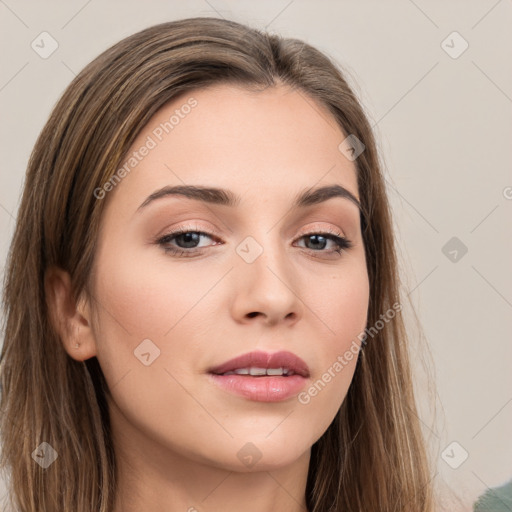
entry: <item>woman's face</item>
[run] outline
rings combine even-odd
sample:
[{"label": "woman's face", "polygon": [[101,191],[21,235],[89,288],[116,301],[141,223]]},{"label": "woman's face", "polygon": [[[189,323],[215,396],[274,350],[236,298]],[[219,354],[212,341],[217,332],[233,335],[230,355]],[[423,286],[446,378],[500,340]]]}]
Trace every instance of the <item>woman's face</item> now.
[{"label": "woman's face", "polygon": [[[127,156],[125,170],[97,195],[106,202],[92,278],[95,351],[111,392],[109,406],[115,437],[131,440],[131,449],[139,455],[174,453],[198,462],[241,472],[284,466],[304,456],[332,422],[349,389],[357,358],[345,357],[346,352],[357,353],[360,344],[357,336],[366,328],[369,288],[358,206],[343,195],[317,195],[296,205],[297,197],[316,188],[338,185],[359,199],[355,164],[337,148],[346,137],[326,110],[303,93],[281,86],[254,93],[234,86],[220,85],[187,93],[161,109],[139,135]],[[191,187],[226,190],[195,195],[163,193],[166,187]],[[223,363],[256,350],[260,356],[222,368]],[[289,354],[279,358],[277,352],[291,352],[308,366],[301,369]],[[351,248],[338,245],[336,236],[348,238]],[[239,373],[213,376],[212,370],[223,373],[237,369]],[[280,369],[295,371],[295,375],[279,375]],[[237,198],[230,205],[225,199]]]}]

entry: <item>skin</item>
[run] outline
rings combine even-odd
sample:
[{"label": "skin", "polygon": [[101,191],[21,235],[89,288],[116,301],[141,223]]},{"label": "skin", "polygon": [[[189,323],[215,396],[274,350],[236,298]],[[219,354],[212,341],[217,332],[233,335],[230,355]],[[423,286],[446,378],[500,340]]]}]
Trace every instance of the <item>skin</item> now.
[{"label": "skin", "polygon": [[[306,95],[281,85],[256,92],[233,86],[219,85],[187,93],[163,107],[140,134],[131,149],[140,148],[154,129],[192,96],[199,104],[107,195],[91,282],[94,300],[85,298],[75,305],[70,297],[70,276],[55,268],[48,275],[49,302],[67,353],[78,361],[97,356],[111,391],[109,402],[114,445],[119,466],[119,484],[115,512],[148,511],[293,511],[306,510],[304,497],[311,447],[328,428],[346,395],[354,373],[356,356],[306,405],[294,397],[276,403],[258,402],[224,391],[210,383],[208,369],[251,350],[292,351],[309,364],[310,376],[304,390],[318,380],[351,345],[366,326],[369,287],[358,207],[340,197],[296,211],[289,209],[296,194],[306,188],[335,184],[343,185],[359,199],[355,165],[337,149],[345,135],[325,108]],[[162,186],[188,184],[227,188],[242,197],[234,209],[175,196],[158,199],[137,211],[147,197]],[[166,244],[176,248],[200,247],[201,255],[190,258],[175,257],[154,240],[183,226],[213,234],[187,246],[179,237]],[[334,241],[316,247],[304,234],[325,233],[327,229],[336,229],[354,245],[337,255]],[[235,248],[249,235],[264,249],[252,264],[245,262]],[[145,338],[159,348],[161,354],[147,367],[133,353]],[[250,441],[262,457],[250,468],[236,455]]]}]

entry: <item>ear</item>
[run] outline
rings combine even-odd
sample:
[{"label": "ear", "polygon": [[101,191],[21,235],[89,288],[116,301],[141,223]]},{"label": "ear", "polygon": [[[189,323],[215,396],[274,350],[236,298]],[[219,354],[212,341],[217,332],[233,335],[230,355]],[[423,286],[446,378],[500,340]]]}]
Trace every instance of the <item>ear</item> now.
[{"label": "ear", "polygon": [[51,323],[59,336],[67,353],[75,360],[82,361],[90,358],[96,355],[96,345],[94,335],[92,330],[90,305],[84,300],[76,304],[72,295],[71,279],[68,273],[61,269],[53,266],[46,271],[44,282],[46,299]]}]

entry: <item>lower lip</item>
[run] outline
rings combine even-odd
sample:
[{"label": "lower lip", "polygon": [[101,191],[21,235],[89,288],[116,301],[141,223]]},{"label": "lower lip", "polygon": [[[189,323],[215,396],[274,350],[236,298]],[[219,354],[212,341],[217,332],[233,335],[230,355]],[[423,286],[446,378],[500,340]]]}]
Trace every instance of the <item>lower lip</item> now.
[{"label": "lower lip", "polygon": [[214,383],[223,389],[254,401],[265,402],[275,402],[285,400],[299,393],[306,383],[307,379],[297,374],[285,377],[281,376],[259,376],[233,375],[225,375],[209,374]]}]

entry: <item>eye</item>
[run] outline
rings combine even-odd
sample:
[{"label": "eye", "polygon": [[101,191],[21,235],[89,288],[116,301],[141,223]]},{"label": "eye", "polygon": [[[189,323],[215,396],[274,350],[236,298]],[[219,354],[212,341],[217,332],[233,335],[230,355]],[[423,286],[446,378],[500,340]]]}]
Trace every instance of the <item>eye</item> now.
[{"label": "eye", "polygon": [[[302,235],[299,240],[305,239],[306,243],[312,242],[313,252],[317,252],[330,254],[335,253],[341,254],[341,252],[351,248],[353,246],[352,242],[345,237],[339,232],[335,230],[328,229],[327,232],[313,232]],[[328,242],[330,242],[336,246],[329,251],[321,250],[325,248]]]},{"label": "eye", "polygon": [[[198,245],[202,239],[217,239],[217,243],[209,245],[219,245],[219,239],[214,235],[200,230],[195,226],[184,226],[156,240],[156,243],[162,247],[166,253],[176,257],[193,257],[202,253],[207,246],[200,247]],[[312,252],[323,254],[340,254],[353,246],[352,242],[345,237],[339,232],[335,230],[328,229],[327,232],[313,232],[302,235],[298,240],[304,240],[312,246],[305,248]],[[330,250],[324,250],[329,242],[335,246]],[[175,242],[178,246],[171,244]]]},{"label": "eye", "polygon": [[[197,244],[200,242],[201,238],[208,238],[212,239],[214,235],[198,230],[198,227],[184,226],[175,231],[168,234],[160,238],[155,242],[159,245],[162,246],[165,252],[177,257],[192,257],[201,251],[202,247],[197,247]],[[174,241],[177,243],[178,247],[169,244]]]}]

